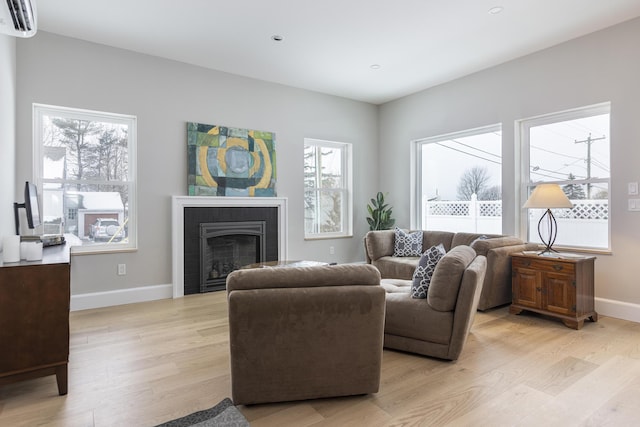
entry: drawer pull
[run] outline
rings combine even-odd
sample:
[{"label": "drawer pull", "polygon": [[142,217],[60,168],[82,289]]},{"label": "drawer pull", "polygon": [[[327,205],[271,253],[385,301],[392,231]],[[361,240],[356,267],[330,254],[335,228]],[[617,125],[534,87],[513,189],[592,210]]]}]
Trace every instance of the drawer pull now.
[{"label": "drawer pull", "polygon": [[529,260],[524,260],[522,263],[525,267],[529,267],[531,265],[531,261]]},{"label": "drawer pull", "polygon": [[563,269],[563,265],[559,264],[555,264],[554,266],[553,264],[553,268],[557,271],[561,271]]}]

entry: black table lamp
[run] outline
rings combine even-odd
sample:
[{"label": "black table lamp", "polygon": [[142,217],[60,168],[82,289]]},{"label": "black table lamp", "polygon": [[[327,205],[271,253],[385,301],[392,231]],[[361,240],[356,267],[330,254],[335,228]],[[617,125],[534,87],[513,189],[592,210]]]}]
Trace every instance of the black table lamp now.
[{"label": "black table lamp", "polygon": [[[572,208],[573,205],[562,190],[560,186],[556,184],[538,184],[535,188],[524,205],[523,208],[541,208],[546,210],[538,222],[538,233],[541,240],[546,246],[544,250],[539,254],[542,255],[556,251],[552,247],[556,239],[557,233],[557,222],[550,208]],[[542,230],[545,219],[549,230],[548,237],[545,241]]]}]

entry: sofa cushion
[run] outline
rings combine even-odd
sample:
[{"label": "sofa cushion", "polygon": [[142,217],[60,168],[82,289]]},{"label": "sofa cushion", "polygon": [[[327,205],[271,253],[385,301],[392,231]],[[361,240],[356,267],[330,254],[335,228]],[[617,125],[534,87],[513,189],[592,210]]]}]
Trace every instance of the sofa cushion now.
[{"label": "sofa cushion", "polygon": [[384,256],[371,262],[381,273],[382,278],[397,278],[407,280],[411,280],[411,279],[419,261],[420,257],[402,257]]},{"label": "sofa cushion", "polygon": [[401,293],[408,294],[410,291],[412,282],[409,280],[399,279],[393,278],[381,279],[380,284],[383,288],[387,294],[392,293]]},{"label": "sofa cushion", "polygon": [[394,253],[393,255],[397,257],[402,257],[421,256],[422,252],[423,231],[417,231],[408,233],[397,227],[395,229]]},{"label": "sofa cushion", "polygon": [[428,248],[435,245],[443,244],[445,251],[449,251],[453,247],[452,243],[455,233],[447,231],[423,231],[423,248]]},{"label": "sofa cushion", "polygon": [[468,246],[462,245],[453,248],[439,261],[435,269],[427,296],[427,302],[434,310],[443,311],[454,311],[462,276],[466,268],[473,260],[476,256],[475,251]]},{"label": "sofa cushion", "polygon": [[497,237],[500,237],[500,235],[488,234],[463,232],[459,232],[455,234],[452,240],[452,247],[463,245],[470,246],[472,245],[472,243],[482,236],[486,239]]},{"label": "sofa cushion", "polygon": [[446,253],[443,245],[439,243],[439,245],[431,247],[424,252],[414,272],[412,280],[411,295],[412,298],[425,299],[427,296],[428,289],[436,266],[440,260]]}]

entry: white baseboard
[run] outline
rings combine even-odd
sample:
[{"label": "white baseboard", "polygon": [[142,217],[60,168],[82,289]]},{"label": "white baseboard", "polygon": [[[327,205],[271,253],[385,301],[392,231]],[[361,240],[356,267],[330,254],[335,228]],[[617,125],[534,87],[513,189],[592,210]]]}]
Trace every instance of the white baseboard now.
[{"label": "white baseboard", "polygon": [[595,307],[596,311],[599,315],[611,317],[640,323],[640,305],[621,301],[602,298],[595,298]]},{"label": "white baseboard", "polygon": [[75,311],[96,308],[157,300],[162,299],[169,299],[173,297],[173,287],[170,283],[166,285],[157,285],[126,289],[93,293],[81,294],[71,296],[70,307],[71,311]]},{"label": "white baseboard", "polygon": [[[170,283],[166,285],[158,285],[110,291],[73,295],[71,297],[71,311],[75,311],[96,308],[165,299],[169,299],[173,297],[173,287]],[[640,304],[635,304],[602,298],[595,298],[595,308],[599,315],[611,317],[640,323]]]}]

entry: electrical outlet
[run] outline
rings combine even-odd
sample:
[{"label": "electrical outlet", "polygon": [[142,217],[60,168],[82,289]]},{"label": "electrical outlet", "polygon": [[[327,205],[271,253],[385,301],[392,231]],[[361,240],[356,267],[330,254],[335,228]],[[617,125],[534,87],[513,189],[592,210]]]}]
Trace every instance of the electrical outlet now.
[{"label": "electrical outlet", "polygon": [[629,182],[628,185],[628,195],[638,195],[638,182]]},{"label": "electrical outlet", "polygon": [[329,248],[329,252],[332,256],[333,255],[335,254],[335,250],[334,246],[330,246]]},{"label": "electrical outlet", "polygon": [[126,275],[126,264],[118,264],[118,275],[122,275],[120,276]]}]

